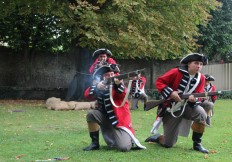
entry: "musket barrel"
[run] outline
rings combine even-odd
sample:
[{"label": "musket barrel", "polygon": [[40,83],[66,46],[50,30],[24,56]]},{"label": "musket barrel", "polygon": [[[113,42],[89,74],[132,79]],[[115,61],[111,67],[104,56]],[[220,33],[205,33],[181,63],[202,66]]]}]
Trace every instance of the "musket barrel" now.
[{"label": "musket barrel", "polygon": [[114,78],[118,78],[119,80],[127,78],[133,77],[141,73],[141,71],[144,71],[145,69],[146,68],[142,69],[130,72],[118,75],[119,76],[114,76],[109,78],[109,81],[113,81]]},{"label": "musket barrel", "polygon": [[[216,91],[214,92],[200,93],[184,94],[180,95],[180,98],[183,99],[189,99],[187,98],[191,95],[194,95],[194,97],[200,97],[198,98],[203,97],[204,97],[216,95],[222,94],[222,91]],[[146,105],[145,111],[147,111],[157,106],[162,103],[166,102],[167,101],[172,101],[169,99],[161,99],[163,100],[155,101],[148,101],[147,103],[147,107]]]},{"label": "musket barrel", "polygon": [[199,93],[185,94],[180,95],[181,100],[182,99],[186,99],[191,95],[193,95],[195,97],[205,97],[215,95],[221,94],[219,90],[218,92],[209,92]]}]

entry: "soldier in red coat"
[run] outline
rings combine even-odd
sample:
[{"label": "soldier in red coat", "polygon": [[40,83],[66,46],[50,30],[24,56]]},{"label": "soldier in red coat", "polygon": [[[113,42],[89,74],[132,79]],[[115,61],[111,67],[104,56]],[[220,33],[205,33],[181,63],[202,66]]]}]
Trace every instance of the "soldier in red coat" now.
[{"label": "soldier in red coat", "polygon": [[[215,95],[211,96],[210,96],[206,98],[203,98],[202,101],[201,105],[205,110],[207,114],[207,117],[206,122],[208,125],[209,127],[211,124],[211,119],[213,111],[214,104],[217,98],[217,96]],[[215,84],[214,86],[212,83],[212,81],[215,81],[215,78],[212,76],[208,74],[205,74],[205,86],[204,88],[205,92],[215,92],[216,90]]]},{"label": "soldier in red coat", "polygon": [[205,111],[199,104],[201,103],[191,94],[187,100],[182,100],[178,94],[186,94],[199,93],[204,92],[205,79],[204,75],[200,73],[203,66],[207,64],[207,58],[203,54],[195,53],[191,53],[186,56],[179,62],[185,65],[172,69],[161,76],[156,80],[156,87],[161,94],[165,99],[172,99],[176,102],[168,103],[167,102],[160,106],[166,110],[163,114],[163,118],[162,118],[164,133],[163,135],[157,134],[150,137],[145,140],[147,142],[156,142],[165,147],[169,148],[176,144],[178,137],[178,135],[183,134],[183,131],[186,130],[185,134],[189,134],[190,125],[193,131],[192,137],[193,143],[193,149],[200,152],[204,153],[208,153],[209,151],[203,147],[201,143],[203,134],[205,129],[206,121],[207,116]]},{"label": "soldier in red coat", "polygon": [[145,92],[144,87],[145,89],[146,79],[146,78],[139,73],[138,75],[132,78],[131,93],[130,91],[131,97],[131,108],[130,108],[131,110],[138,109],[138,103],[140,99],[143,103],[144,105],[144,109],[146,106],[146,102],[147,104],[148,97]]},{"label": "soldier in red coat", "polygon": [[115,72],[118,72],[118,69],[116,65],[112,65],[108,65],[102,66],[95,71],[93,75],[94,80],[100,80],[100,82],[93,82],[92,86],[86,89],[85,93],[85,97],[91,100],[97,100],[97,104],[96,108],[88,111],[87,118],[86,116],[90,135],[92,142],[89,146],[82,150],[88,151],[93,150],[98,150],[100,146],[99,143],[99,129],[101,129],[102,134],[105,141],[107,145],[111,148],[115,148],[121,151],[128,151],[134,146],[139,147],[137,148],[145,149],[135,137],[134,130],[132,124],[129,106],[128,99],[127,100],[128,94],[127,89],[123,83],[123,82],[115,78],[111,82],[111,84],[108,83],[108,79],[115,76]]},{"label": "soldier in red coat", "polygon": [[100,67],[104,65],[111,64],[116,64],[116,62],[112,57],[111,59],[112,55],[111,51],[105,48],[100,48],[102,49],[99,49],[95,51],[94,52],[92,56],[92,58],[94,61],[92,65],[90,66],[89,70],[90,74],[92,74]]}]

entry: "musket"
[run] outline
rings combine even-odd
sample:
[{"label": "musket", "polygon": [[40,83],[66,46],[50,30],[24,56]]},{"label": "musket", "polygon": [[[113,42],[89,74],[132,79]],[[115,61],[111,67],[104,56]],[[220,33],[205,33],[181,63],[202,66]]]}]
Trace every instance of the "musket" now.
[{"label": "musket", "polygon": [[[193,95],[194,97],[201,98],[211,96],[222,94],[222,91],[214,91],[216,92],[211,92],[197,93],[187,94],[183,94],[179,95],[181,99],[188,99],[190,95]],[[165,102],[169,101],[170,102],[175,100],[171,99],[160,99],[162,100],[154,101],[156,100],[152,101],[148,101],[146,104],[146,108],[143,110],[148,111]]]},{"label": "musket", "polygon": [[117,76],[110,77],[103,81],[103,84],[107,85],[111,85],[109,86],[110,100],[114,107],[122,107],[125,103],[127,101],[128,95],[129,95],[132,81],[129,82],[128,89],[121,104],[120,105],[116,105],[113,99],[112,93],[112,89],[115,77],[116,78],[119,80],[122,80],[123,79],[132,77],[137,76],[139,75],[137,74],[141,74],[141,72],[145,70],[145,69],[146,68],[142,69],[126,73],[119,75],[115,75]]},{"label": "musket", "polygon": [[104,81],[109,84],[109,83],[113,83],[114,82],[114,78],[116,78],[120,80],[132,77],[139,75],[137,74],[142,74],[140,73],[146,69],[144,68],[145,69],[141,69],[126,73],[118,75],[111,77]]}]

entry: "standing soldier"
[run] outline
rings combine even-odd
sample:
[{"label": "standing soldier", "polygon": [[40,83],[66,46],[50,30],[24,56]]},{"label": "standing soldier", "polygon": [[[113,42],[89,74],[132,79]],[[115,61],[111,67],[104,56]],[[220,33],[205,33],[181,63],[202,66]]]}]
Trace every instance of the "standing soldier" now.
[{"label": "standing soldier", "polygon": [[145,77],[141,75],[141,73],[136,76],[132,78],[131,95],[132,99],[131,97],[131,110],[138,109],[138,104],[139,100],[142,100],[144,105],[144,109],[146,106],[146,102],[147,104],[148,97],[145,92],[144,88],[146,83],[146,79]]},{"label": "standing soldier", "polygon": [[[187,100],[182,101],[179,94],[186,94],[199,93],[204,92],[205,77],[200,72],[203,66],[207,64],[207,58],[203,54],[195,53],[191,53],[184,57],[180,62],[185,65],[170,70],[156,80],[156,86],[158,90],[162,95],[166,99],[170,98],[176,101],[175,102],[169,103],[167,102],[160,106],[167,110],[162,117],[164,135],[156,134],[146,139],[145,142],[156,142],[165,147],[168,148],[172,147],[177,141],[179,135],[184,133],[188,135],[190,127],[191,125],[193,132],[192,136],[193,144],[193,149],[200,152],[204,153],[208,153],[209,151],[203,147],[201,143],[203,134],[205,129],[206,121],[207,116],[205,111],[199,104],[201,103],[191,94]],[[186,132],[180,132],[184,130]]]},{"label": "standing soldier", "polygon": [[[207,117],[206,122],[208,125],[209,127],[211,124],[211,118],[213,114],[213,110],[214,104],[217,98],[217,96],[215,95],[211,96],[210,96],[206,98],[203,98],[202,101],[201,105],[205,110],[207,114]],[[205,89],[204,87],[205,92],[214,92],[216,91],[216,87],[210,82],[215,81],[215,78],[212,76],[208,74],[205,74],[205,81],[206,79],[205,85]]]}]

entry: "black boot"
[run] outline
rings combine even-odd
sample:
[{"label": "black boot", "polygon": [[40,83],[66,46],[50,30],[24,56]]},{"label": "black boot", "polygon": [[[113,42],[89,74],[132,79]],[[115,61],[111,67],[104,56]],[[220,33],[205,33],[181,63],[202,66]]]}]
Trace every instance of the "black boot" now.
[{"label": "black boot", "polygon": [[162,135],[158,134],[156,134],[154,135],[149,137],[144,141],[147,142],[155,142],[159,143],[159,137]]},{"label": "black boot", "polygon": [[83,149],[84,151],[99,150],[100,145],[99,144],[99,131],[95,131],[97,132],[90,132],[90,136],[92,140],[92,143],[87,147]]},{"label": "black boot", "polygon": [[193,132],[192,138],[193,142],[193,149],[197,151],[199,151],[203,153],[207,153],[208,155],[209,151],[208,150],[204,148],[201,144],[201,138],[203,134],[204,133],[201,133]]}]

